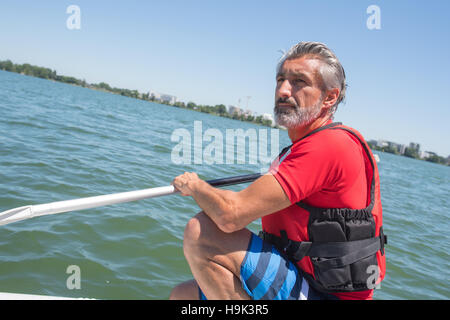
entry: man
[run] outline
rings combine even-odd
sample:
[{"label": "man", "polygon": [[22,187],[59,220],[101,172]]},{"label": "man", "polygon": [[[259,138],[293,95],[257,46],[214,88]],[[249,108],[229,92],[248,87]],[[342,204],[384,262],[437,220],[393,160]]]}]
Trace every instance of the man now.
[{"label": "man", "polygon": [[[275,100],[275,114],[277,123],[286,127],[293,144],[283,151],[268,172],[239,193],[212,187],[193,173],[186,173],[175,178],[172,184],[185,196],[192,196],[203,211],[187,222],[184,235],[184,253],[195,279],[178,285],[171,293],[171,299],[337,299],[371,299],[374,287],[384,277],[385,269],[384,245],[378,172],[372,155],[361,135],[349,127],[330,123],[338,105],[345,97],[345,73],[337,57],[322,43],[300,42],[285,54],[277,68]],[[260,238],[245,228],[249,223],[262,217],[263,232]]]}]

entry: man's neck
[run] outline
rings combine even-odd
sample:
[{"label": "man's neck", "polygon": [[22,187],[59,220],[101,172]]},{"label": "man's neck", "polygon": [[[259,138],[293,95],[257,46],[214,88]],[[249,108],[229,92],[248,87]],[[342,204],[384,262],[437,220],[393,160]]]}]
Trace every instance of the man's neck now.
[{"label": "man's neck", "polygon": [[328,116],[326,117],[320,117],[309,124],[308,125],[299,127],[293,128],[288,129],[288,135],[292,142],[294,142],[302,138],[308,134],[310,132],[325,125],[330,119]]}]

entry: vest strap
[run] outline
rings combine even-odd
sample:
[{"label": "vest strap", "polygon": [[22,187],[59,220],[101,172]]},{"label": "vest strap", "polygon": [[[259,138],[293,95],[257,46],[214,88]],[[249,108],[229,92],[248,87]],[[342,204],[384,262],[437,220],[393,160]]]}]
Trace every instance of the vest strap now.
[{"label": "vest strap", "polygon": [[384,255],[384,244],[388,241],[380,229],[380,236],[366,239],[341,242],[320,242],[294,241],[287,238],[287,234],[285,230],[280,230],[281,237],[262,231],[258,234],[262,239],[274,245],[279,250],[287,255],[289,259],[298,262],[306,256],[308,256],[315,260],[316,263],[325,269],[338,268],[349,265],[374,254],[380,249]]}]

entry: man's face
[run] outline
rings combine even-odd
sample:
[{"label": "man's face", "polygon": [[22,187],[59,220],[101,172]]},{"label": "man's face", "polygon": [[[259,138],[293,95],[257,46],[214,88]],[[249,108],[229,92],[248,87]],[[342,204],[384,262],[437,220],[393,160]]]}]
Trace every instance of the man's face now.
[{"label": "man's face", "polygon": [[285,61],[280,69],[276,79],[277,83],[275,95],[275,106],[274,110],[277,123],[288,128],[293,128],[307,125],[314,121],[320,114],[322,110],[322,94],[319,71],[321,61],[306,56]]}]

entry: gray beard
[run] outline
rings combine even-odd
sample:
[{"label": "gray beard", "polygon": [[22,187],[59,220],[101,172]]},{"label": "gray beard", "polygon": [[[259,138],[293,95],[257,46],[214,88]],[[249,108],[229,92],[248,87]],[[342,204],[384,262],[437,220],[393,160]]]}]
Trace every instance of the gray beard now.
[{"label": "gray beard", "polygon": [[283,126],[289,129],[304,126],[310,124],[321,114],[321,110],[322,98],[317,103],[312,106],[308,107],[300,107],[297,105],[289,108],[283,107],[279,107],[275,104],[274,112],[275,116],[275,120],[278,125]]}]

